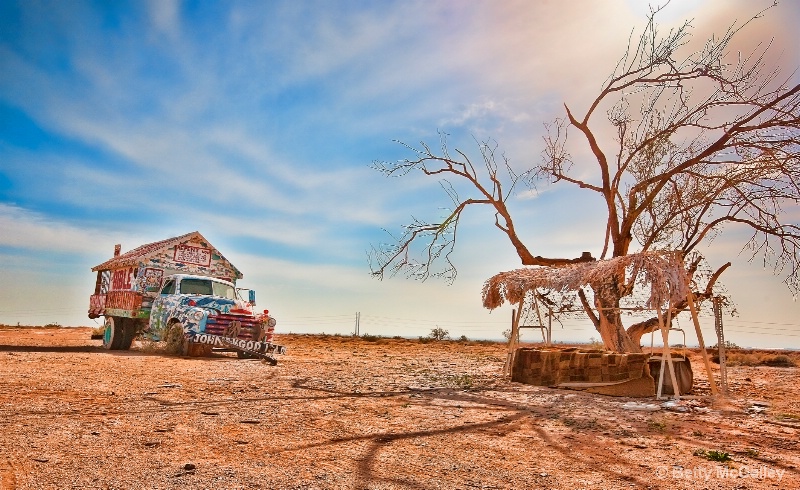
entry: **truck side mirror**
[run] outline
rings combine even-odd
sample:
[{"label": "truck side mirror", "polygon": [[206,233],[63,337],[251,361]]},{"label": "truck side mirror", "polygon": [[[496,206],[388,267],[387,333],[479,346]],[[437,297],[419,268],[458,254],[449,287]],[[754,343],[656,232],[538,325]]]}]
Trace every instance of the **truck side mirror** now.
[{"label": "truck side mirror", "polygon": [[248,293],[249,293],[249,301],[248,299],[249,304],[255,306],[256,304],[256,293],[255,291],[251,289]]}]

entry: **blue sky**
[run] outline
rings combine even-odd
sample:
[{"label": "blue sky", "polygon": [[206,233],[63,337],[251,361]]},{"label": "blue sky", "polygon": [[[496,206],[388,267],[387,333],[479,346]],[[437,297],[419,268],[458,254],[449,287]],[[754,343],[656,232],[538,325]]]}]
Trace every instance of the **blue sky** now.
[{"label": "blue sky", "polygon": [[[511,246],[492,228],[492,214],[476,211],[465,219],[455,260],[460,274],[452,286],[434,280],[421,283],[397,277],[380,282],[370,278],[366,252],[414,216],[432,218],[447,202],[436,181],[413,176],[388,180],[369,166],[375,160],[395,160],[409,155],[396,141],[437,143],[437,130],[449,132],[453,146],[475,153],[474,139],[493,138],[519,170],[538,162],[543,124],[563,114],[563,103],[584,108],[623,51],[631,29],[642,26],[647,3],[630,0],[547,2],[512,1],[286,2],[184,2],[163,0],[127,2],[45,2],[0,0],[0,323],[94,325],[85,315],[95,280],[90,268],[110,258],[115,242],[125,249],[198,230],[246,275],[240,284],[258,289],[260,304],[278,316],[280,331],[352,333],[355,313],[361,311],[361,333],[418,336],[439,325],[457,336],[496,338],[509,326],[510,310],[485,311],[479,301],[483,281],[497,272],[520,266]],[[740,316],[726,322],[731,340],[743,345],[800,347],[800,309],[779,279],[737,254],[742,242],[734,237],[714,244],[723,256],[711,263],[735,262],[723,280],[739,306]],[[518,195],[511,204],[535,255],[576,256],[586,249],[599,256],[603,231],[590,198],[568,188],[551,188],[534,198]],[[666,23],[694,16],[698,38],[736,18],[743,20],[759,1],[673,1],[664,12]],[[797,25],[800,8],[786,1],[746,35],[766,42],[772,37],[787,71],[799,66]],[[587,340],[596,334],[587,321],[569,321],[554,331],[555,340]]]}]

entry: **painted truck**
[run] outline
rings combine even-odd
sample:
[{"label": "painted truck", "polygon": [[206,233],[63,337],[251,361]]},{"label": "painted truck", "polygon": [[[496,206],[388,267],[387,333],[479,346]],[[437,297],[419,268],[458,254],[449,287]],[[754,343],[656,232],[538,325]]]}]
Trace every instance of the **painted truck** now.
[{"label": "painted truck", "polygon": [[104,317],[103,347],[113,350],[128,350],[137,335],[166,342],[182,355],[195,356],[209,355],[213,350],[235,351],[240,358],[257,357],[276,365],[278,355],[285,353],[285,348],[272,342],[276,321],[267,310],[255,312],[255,291],[237,288],[236,281],[244,276],[197,231],[177,237],[144,245],[122,254],[120,245],[115,246],[114,257],[93,268],[97,275],[94,295],[90,296],[89,319]]}]

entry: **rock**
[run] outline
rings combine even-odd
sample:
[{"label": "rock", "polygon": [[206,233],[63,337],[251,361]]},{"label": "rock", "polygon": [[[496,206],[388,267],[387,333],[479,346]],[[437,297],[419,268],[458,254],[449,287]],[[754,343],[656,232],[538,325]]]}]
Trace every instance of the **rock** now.
[{"label": "rock", "polygon": [[661,409],[660,405],[635,402],[628,402],[624,404],[623,403],[622,408],[627,410],[646,411],[658,411]]}]

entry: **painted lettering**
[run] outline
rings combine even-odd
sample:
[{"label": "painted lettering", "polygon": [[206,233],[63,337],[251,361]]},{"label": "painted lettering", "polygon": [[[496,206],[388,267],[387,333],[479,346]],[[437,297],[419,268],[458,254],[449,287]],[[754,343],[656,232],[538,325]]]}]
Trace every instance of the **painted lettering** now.
[{"label": "painted lettering", "polygon": [[134,275],[134,268],[129,268],[127,269],[120,269],[113,271],[111,279],[111,290],[127,290],[131,289],[132,280]]},{"label": "painted lettering", "polygon": [[175,247],[174,260],[180,262],[200,265],[209,266],[211,262],[211,250],[203,248],[184,245],[179,245]]}]

